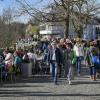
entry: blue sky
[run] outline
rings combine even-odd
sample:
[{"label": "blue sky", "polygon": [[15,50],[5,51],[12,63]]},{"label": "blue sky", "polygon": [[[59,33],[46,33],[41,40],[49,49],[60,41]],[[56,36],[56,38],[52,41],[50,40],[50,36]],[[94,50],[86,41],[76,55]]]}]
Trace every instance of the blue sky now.
[{"label": "blue sky", "polygon": [[[17,0],[2,0],[4,1],[0,1],[0,16],[2,14],[2,10],[6,8],[7,9],[9,7],[16,9],[20,8],[19,7],[19,4],[15,1]],[[27,2],[33,4],[34,7],[38,7],[41,8],[41,5],[44,6],[50,1],[52,0],[44,0],[42,1],[44,2],[40,3],[41,0],[26,0]],[[25,16],[22,16],[18,18],[16,18],[16,22],[17,20],[25,23],[28,21],[26,20],[30,18],[30,16],[26,15],[28,16],[23,15]],[[21,0],[21,1],[22,1],[23,0]]]},{"label": "blue sky", "polygon": [[[17,9],[19,6],[19,4],[15,2],[17,1],[15,0],[2,0],[4,1],[0,1],[0,16],[2,13],[2,9],[6,9],[5,8],[7,9],[9,7]],[[41,3],[38,2],[42,0],[26,0],[26,1],[31,3],[32,5],[33,3],[33,6],[40,8],[43,6],[45,6],[48,2],[52,2],[52,0],[43,0],[43,2]],[[16,19],[16,20],[21,21],[26,23],[27,21],[27,19],[31,18],[28,16],[23,16],[21,17]],[[100,0],[98,0],[96,1],[100,3]],[[22,1],[23,0],[21,0],[21,1]]]}]

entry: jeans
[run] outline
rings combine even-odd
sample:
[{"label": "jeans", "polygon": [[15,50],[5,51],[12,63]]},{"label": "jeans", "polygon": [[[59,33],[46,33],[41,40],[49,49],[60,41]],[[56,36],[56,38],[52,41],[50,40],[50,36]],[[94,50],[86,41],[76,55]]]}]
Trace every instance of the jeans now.
[{"label": "jeans", "polygon": [[57,82],[57,76],[58,66],[56,62],[52,62],[51,65],[52,69],[51,67],[52,71],[52,73],[53,81],[56,82]]},{"label": "jeans", "polygon": [[91,77],[92,75],[96,75],[96,70],[95,66],[91,66],[90,69],[90,73]]},{"label": "jeans", "polygon": [[74,70],[73,65],[67,65],[69,66],[68,71],[68,76],[67,74],[68,80],[69,81],[70,81],[74,79]]},{"label": "jeans", "polygon": [[50,62],[50,74],[52,74],[52,64]]},{"label": "jeans", "polygon": [[60,78],[62,74],[62,65],[60,64],[58,64],[58,74]]},{"label": "jeans", "polygon": [[76,65],[78,74],[80,74],[81,70],[81,62],[83,59],[83,57],[81,56],[77,57],[76,58]]},{"label": "jeans", "polygon": [[64,76],[67,77],[68,73],[68,66],[67,62],[63,65],[64,67]]}]

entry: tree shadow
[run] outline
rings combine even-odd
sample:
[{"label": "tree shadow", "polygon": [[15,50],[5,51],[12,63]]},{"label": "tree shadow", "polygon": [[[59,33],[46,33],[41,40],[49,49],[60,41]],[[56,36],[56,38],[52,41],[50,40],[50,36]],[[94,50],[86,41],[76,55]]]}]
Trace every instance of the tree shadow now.
[{"label": "tree shadow", "polygon": [[23,83],[21,84],[9,84],[11,85],[8,84],[4,85],[6,84],[1,85],[0,88],[17,88],[30,87],[45,87],[42,85],[26,85]]},{"label": "tree shadow", "polygon": [[30,78],[22,78],[17,80],[16,83],[23,83],[21,82],[26,83],[49,83],[53,81],[47,76],[34,76]]},{"label": "tree shadow", "polygon": [[72,94],[74,93],[70,94],[60,93],[56,94],[51,92],[41,92],[37,91],[35,92],[31,92],[19,91],[21,90],[17,91],[12,91],[14,90],[6,91],[7,90],[3,91],[4,90],[0,91],[0,97],[16,97],[29,96],[86,96],[84,97],[93,96],[100,96],[100,94],[84,94],[78,93]]},{"label": "tree shadow", "polygon": [[73,82],[73,85],[86,84],[100,84],[100,81],[92,81],[94,82],[88,81],[75,81],[77,82]]},{"label": "tree shadow", "polygon": [[[45,76],[40,76],[42,77],[38,76],[40,77],[35,76],[37,77],[26,78],[22,78],[22,77],[17,79],[16,81],[5,81],[0,84],[1,86],[0,87],[5,84],[17,84],[22,83],[20,84],[31,83],[52,83],[53,82],[52,79],[51,79],[47,76],[43,77]],[[32,87],[29,85],[22,85],[22,87]],[[36,85],[36,87],[37,87],[37,86]],[[40,85],[40,87],[41,87],[41,86]]]}]

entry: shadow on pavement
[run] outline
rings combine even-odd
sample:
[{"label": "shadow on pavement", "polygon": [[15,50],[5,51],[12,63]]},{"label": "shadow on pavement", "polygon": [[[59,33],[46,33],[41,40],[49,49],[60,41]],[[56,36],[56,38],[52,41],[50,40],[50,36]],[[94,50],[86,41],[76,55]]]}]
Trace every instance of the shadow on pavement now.
[{"label": "shadow on pavement", "polygon": [[6,84],[5,86],[5,84],[1,86],[0,87],[1,88],[17,88],[30,87],[45,87],[42,85],[24,85],[24,82],[21,86],[21,84],[17,85],[19,84],[14,85],[16,84],[9,84],[11,85]]},{"label": "shadow on pavement", "polygon": [[100,84],[100,81],[96,81],[90,82],[92,81],[76,81],[78,82],[73,82],[73,85],[84,84]]},{"label": "shadow on pavement", "polygon": [[[36,77],[26,78],[22,78],[22,77],[17,79],[16,81],[11,81],[13,82],[9,81],[4,81],[2,82],[0,87],[4,84],[18,84],[22,83],[20,84],[31,83],[52,83],[53,82],[51,78],[47,77],[44,77],[40,76],[42,77],[38,76],[40,77]],[[28,87],[28,85],[25,86],[24,84],[25,87]],[[23,85],[21,86],[23,87]],[[29,87],[31,87],[30,85]]]},{"label": "shadow on pavement", "polygon": [[62,93],[56,94],[49,92],[37,92],[39,91],[35,92],[30,92],[18,91],[16,92],[12,90],[8,91],[4,90],[6,91],[2,90],[0,92],[0,97],[16,97],[29,96],[87,96],[85,97],[92,96],[100,96],[100,94],[77,94],[79,93],[71,94],[64,94]]}]

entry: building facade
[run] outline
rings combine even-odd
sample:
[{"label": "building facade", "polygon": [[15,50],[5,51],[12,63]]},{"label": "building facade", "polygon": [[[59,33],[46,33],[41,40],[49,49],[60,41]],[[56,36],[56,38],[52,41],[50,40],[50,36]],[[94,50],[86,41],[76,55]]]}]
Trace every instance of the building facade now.
[{"label": "building facade", "polygon": [[[44,23],[40,23],[40,34],[44,36],[50,36],[54,35],[62,37],[64,37],[65,27],[65,23],[63,22],[42,22]],[[91,23],[87,24],[87,26],[83,29],[83,33],[82,38],[87,40],[91,40],[95,39],[100,36],[100,27],[99,23],[92,23],[90,24]],[[70,21],[69,28],[69,38],[76,38],[77,37],[77,33],[76,33],[73,25]]]},{"label": "building facade", "polygon": [[[40,26],[40,34],[44,36],[45,34],[45,36],[48,35],[54,35],[62,37],[64,37],[65,27],[65,23],[63,22],[43,22],[45,23],[41,23]],[[74,28],[70,23],[69,30],[69,37],[76,37],[76,33],[74,32]]]}]

